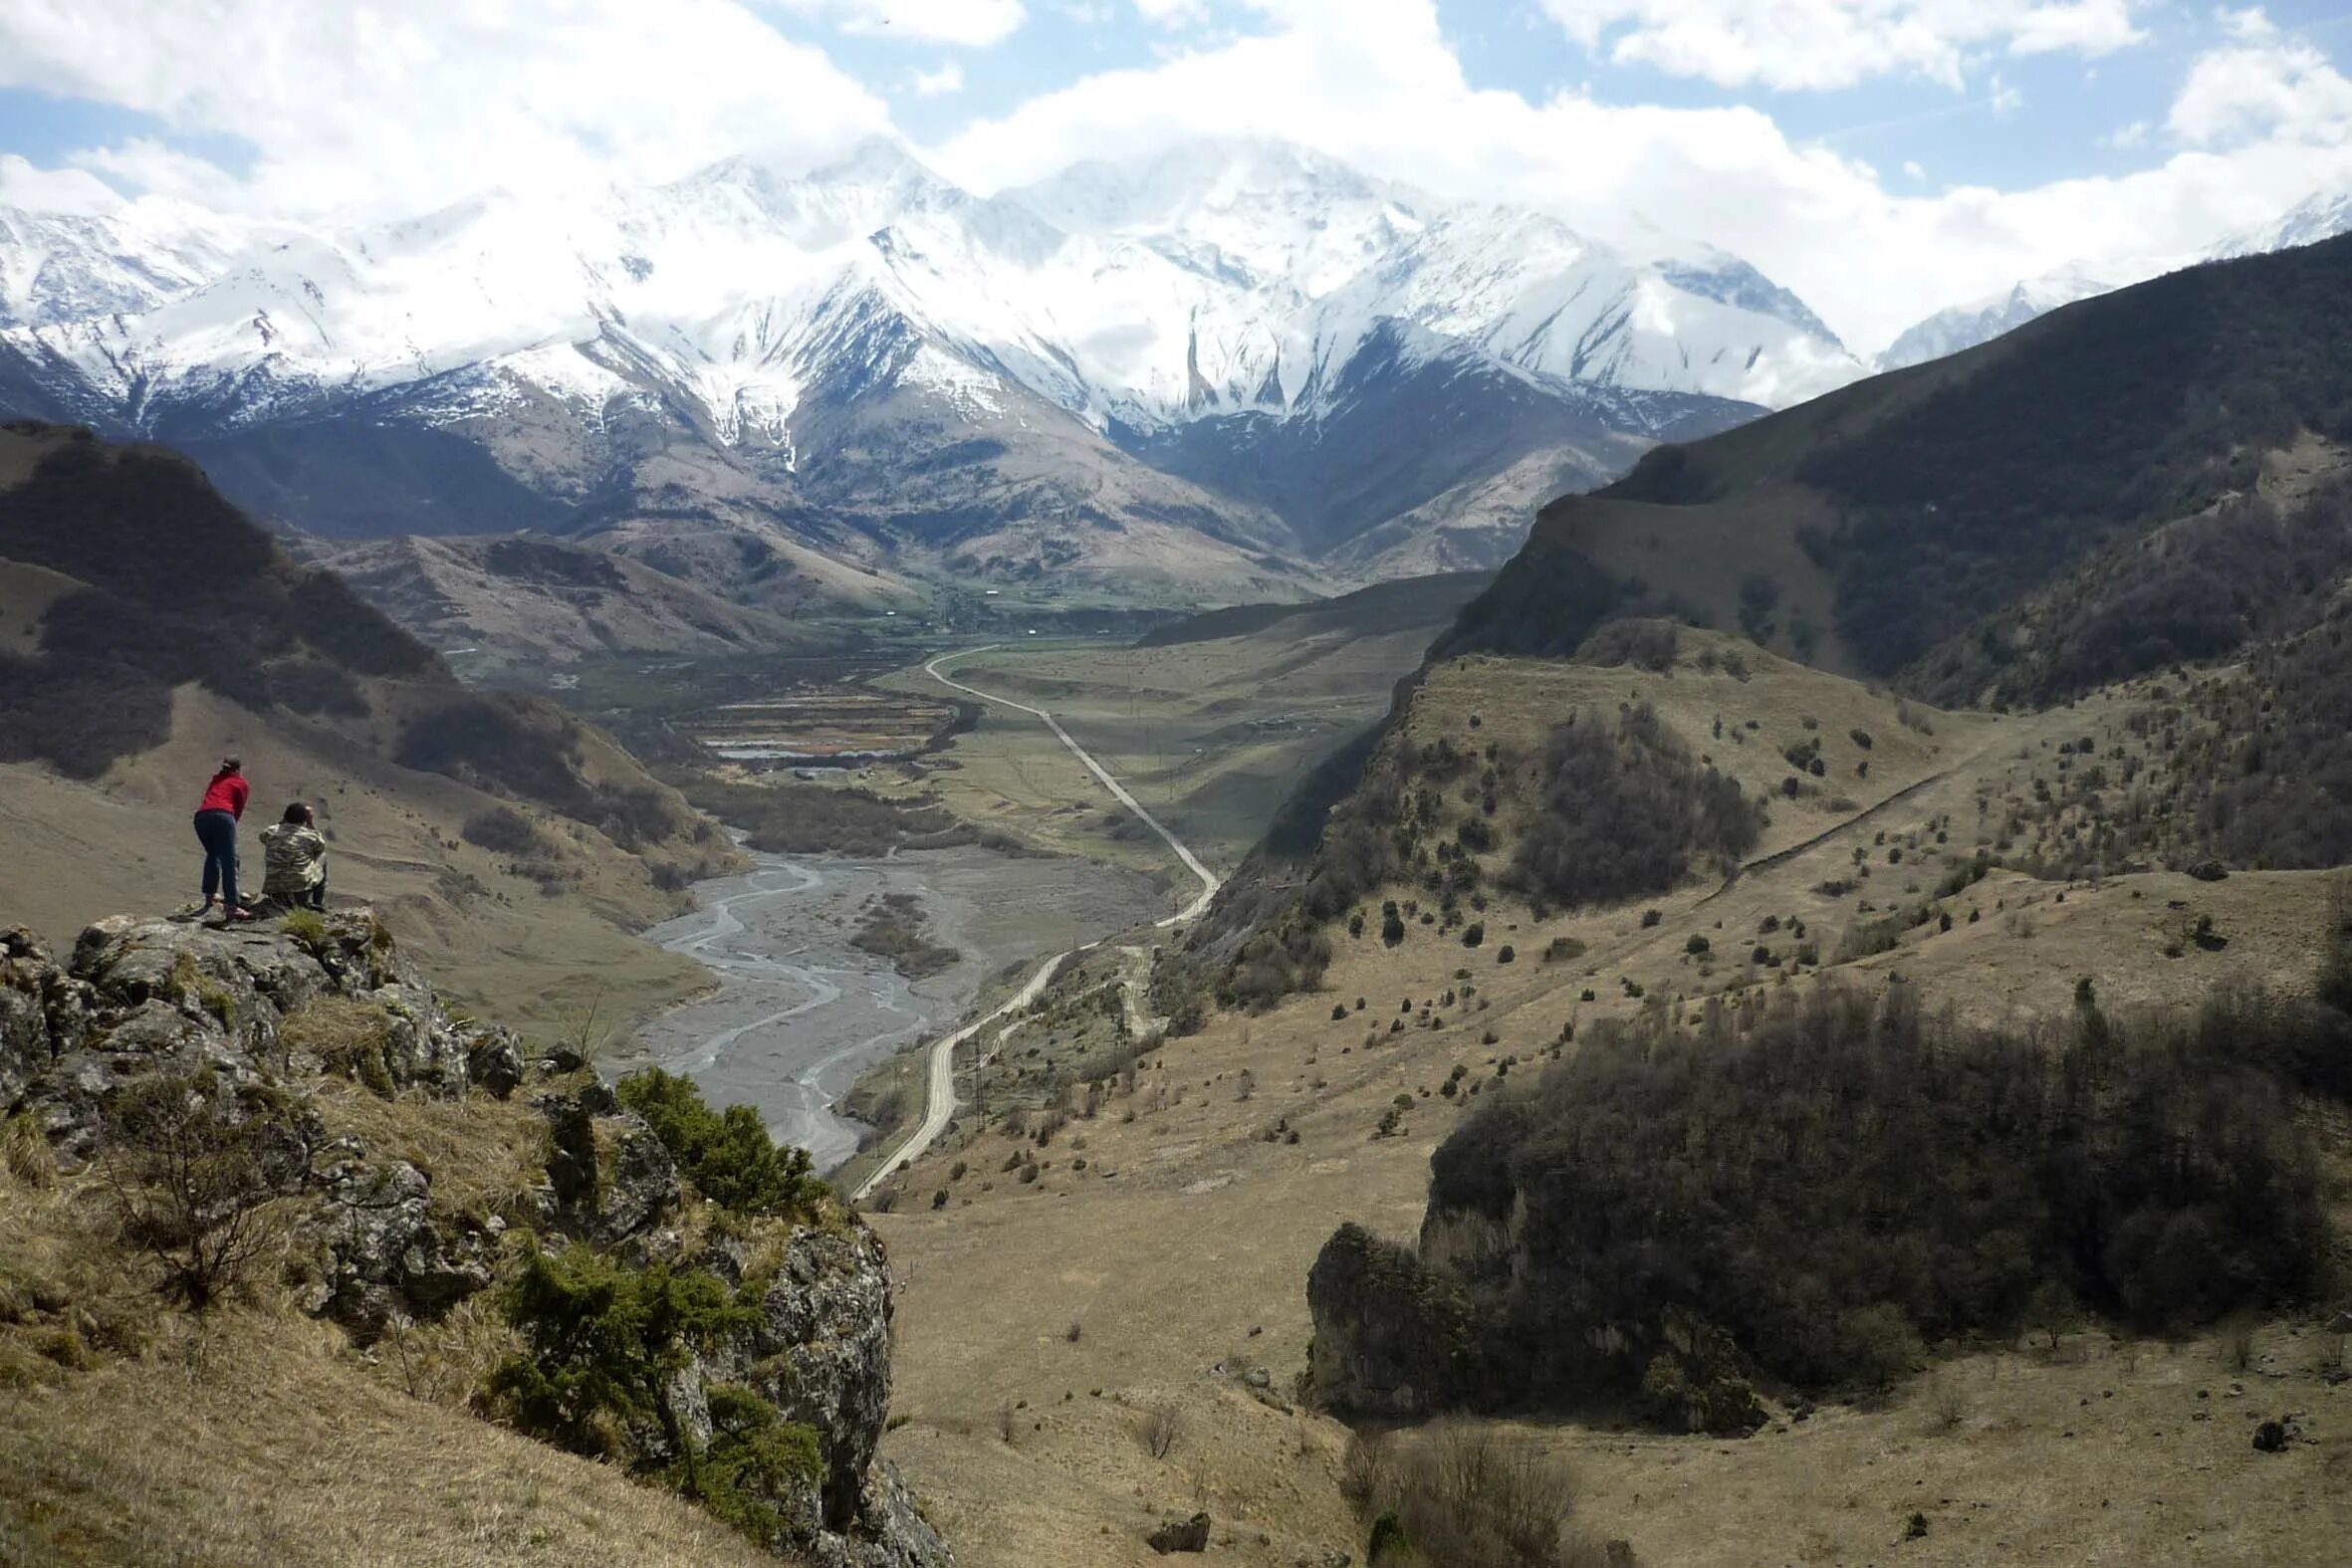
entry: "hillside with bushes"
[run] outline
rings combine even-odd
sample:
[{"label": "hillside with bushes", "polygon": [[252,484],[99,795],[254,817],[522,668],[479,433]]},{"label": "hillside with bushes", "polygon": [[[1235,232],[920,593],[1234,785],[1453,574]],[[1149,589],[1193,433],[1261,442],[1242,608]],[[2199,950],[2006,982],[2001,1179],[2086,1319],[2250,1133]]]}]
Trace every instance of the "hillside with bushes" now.
[{"label": "hillside with bushes", "polygon": [[1932,1342],[2010,1342],[2034,1330],[2066,1332],[2092,1314],[2150,1332],[2185,1332],[2234,1311],[2290,1309],[2325,1299],[2335,1252],[2319,1147],[2294,1110],[2305,1099],[2340,1107],[2352,1090],[2342,915],[2321,999],[2226,994],[2191,1016],[2110,1018],[2086,979],[2073,1017],[2010,1030],[1963,1028],[1897,987],[1878,999],[1835,989],[1711,1008],[1696,1027],[1659,1014],[1598,1028],[1527,1091],[1487,1101],[1437,1148],[1420,1248],[1401,1251],[1345,1230],[1325,1248],[1311,1278],[1318,1394],[1336,1407],[1391,1416],[1469,1408],[1568,1411],[1612,1396],[1641,1404],[1670,1429],[1744,1432],[1764,1419],[1749,1381],[1817,1394],[1884,1389],[1926,1366]]},{"label": "hillside with bushes", "polygon": [[[744,1108],[712,1111],[687,1081],[652,1072],[607,1088],[573,1050],[532,1043],[449,1010],[372,914],[356,910],[230,933],[122,916],[93,925],[62,962],[22,929],[0,936],[0,1556],[10,1561],[804,1561],[838,1568],[946,1568],[953,1558],[875,1452],[889,1409],[893,1290],[878,1239]],[[108,1445],[162,1451],[140,1466]]]}]

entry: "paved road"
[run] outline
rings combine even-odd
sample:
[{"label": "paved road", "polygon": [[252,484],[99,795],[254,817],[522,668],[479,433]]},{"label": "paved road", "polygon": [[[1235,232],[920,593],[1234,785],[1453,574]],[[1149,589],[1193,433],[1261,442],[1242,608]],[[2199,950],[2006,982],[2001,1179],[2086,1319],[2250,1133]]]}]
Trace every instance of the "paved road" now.
[{"label": "paved road", "polygon": [[[861,1201],[891,1173],[922,1155],[943,1134],[956,1109],[953,1075],[954,1049],[989,1025],[1031,1006],[1042,992],[1058,966],[1065,959],[1089,950],[1093,944],[1046,959],[1022,988],[994,1011],[933,1043],[929,1056],[924,1117],[910,1135],[851,1194],[852,1201]],[[994,643],[939,656],[925,664],[925,672],[946,687],[977,699],[1028,714],[1044,722],[1055,736],[1105,787],[1120,804],[1153,830],[1201,884],[1200,894],[1182,910],[1155,923],[1160,929],[1188,924],[1208,908],[1222,881],[1061,727],[1050,712],[962,683],[941,672],[942,663],[994,649]]]}]

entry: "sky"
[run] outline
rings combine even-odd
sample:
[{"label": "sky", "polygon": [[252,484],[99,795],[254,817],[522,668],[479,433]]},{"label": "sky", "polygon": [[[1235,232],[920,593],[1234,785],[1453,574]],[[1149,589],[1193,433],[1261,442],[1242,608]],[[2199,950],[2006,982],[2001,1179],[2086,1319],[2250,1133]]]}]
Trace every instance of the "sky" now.
[{"label": "sky", "polygon": [[2303,0],[2244,9],[2149,0],[0,0],[0,205],[95,211],[129,198],[183,199],[237,215],[310,222],[412,216],[490,185],[547,190],[670,179],[738,151],[811,164],[874,133],[901,137],[938,171],[982,193],[1041,177],[1082,157],[1142,153],[1201,134],[1281,136],[1440,194],[1539,207],[1622,246],[1727,249],[1795,291],[1857,350],[1868,354],[1920,316],[2067,265],[2122,283],[2172,266],[2321,190],[2352,190],[2352,0]]}]

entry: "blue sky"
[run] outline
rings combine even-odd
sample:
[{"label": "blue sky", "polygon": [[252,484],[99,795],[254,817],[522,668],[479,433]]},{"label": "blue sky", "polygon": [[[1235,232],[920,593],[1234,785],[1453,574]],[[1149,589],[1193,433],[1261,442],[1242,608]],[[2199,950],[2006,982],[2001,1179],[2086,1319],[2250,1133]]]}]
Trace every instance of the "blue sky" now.
[{"label": "blue sky", "polygon": [[812,161],[863,134],[897,134],[949,175],[982,190],[1038,176],[1081,156],[1143,151],[1203,132],[1280,135],[1441,192],[1543,206],[1619,244],[1664,235],[1719,245],[1755,260],[1864,347],[1929,309],[2077,261],[2122,280],[2179,260],[2319,190],[2352,187],[2352,2],[2304,0],[2242,10],[2149,0],[513,0],[493,9],[453,0],[0,0],[0,202],[89,208],[148,192],[253,217],[318,221],[417,212],[480,187],[664,179],[736,150]]}]

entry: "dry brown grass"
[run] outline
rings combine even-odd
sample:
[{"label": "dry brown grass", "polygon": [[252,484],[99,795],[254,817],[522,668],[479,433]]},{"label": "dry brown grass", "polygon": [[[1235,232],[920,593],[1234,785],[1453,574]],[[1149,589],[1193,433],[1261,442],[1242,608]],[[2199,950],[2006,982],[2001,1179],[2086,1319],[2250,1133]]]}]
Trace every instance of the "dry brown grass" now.
[{"label": "dry brown grass", "polygon": [[406,1160],[428,1176],[436,1205],[460,1213],[514,1217],[523,1195],[536,1185],[544,1171],[549,1136],[545,1119],[520,1096],[503,1102],[478,1092],[450,1101],[412,1090],[387,1099],[354,1082],[330,1080],[319,1083],[312,1102],[334,1134],[356,1137],[372,1158]]},{"label": "dry brown grass", "polygon": [[[1481,735],[1539,736],[1567,704],[1650,700],[1693,743],[1762,787],[1781,773],[1778,741],[1871,731],[1869,780],[1837,754],[1862,808],[1917,780],[1937,781],[1857,825],[1812,798],[1778,810],[1766,852],[1828,836],[1723,892],[1699,881],[1662,898],[1539,921],[1509,899],[1485,911],[1489,945],[1514,942],[1522,961],[1506,966],[1416,926],[1398,949],[1336,933],[1327,989],[1252,1017],[1219,1013],[1200,1035],[1158,1043],[1137,1062],[1138,1084],[1042,1149],[1001,1126],[941,1146],[908,1177],[907,1192],[951,1198],[877,1219],[903,1279],[898,1389],[912,1423],[885,1444],[950,1530],[966,1568],[1082,1568],[1153,1562],[1139,1529],[1204,1497],[1231,1559],[1272,1568],[1365,1546],[1338,1482],[1344,1430],[1302,1412],[1286,1417],[1213,1372],[1242,1343],[1282,1391],[1304,1363],[1310,1331],[1302,1283],[1317,1248],[1342,1219],[1405,1236],[1419,1231],[1434,1146],[1493,1091],[1499,1057],[1531,1072],[1562,1031],[1677,998],[1694,1018],[1712,995],[1793,983],[1744,957],[1762,939],[1786,956],[1801,939],[1831,955],[1844,928],[1977,847],[1979,789],[2005,794],[2020,751],[2118,727],[2130,704],[2100,700],[2042,716],[1928,715],[1933,735],[1902,725],[1890,700],[1751,651],[1749,683],[1679,667],[1672,676],[1491,659],[1438,672],[1431,722],[1481,713]],[[2282,1360],[2225,1376],[2218,1339],[2110,1352],[2091,1334],[2069,1336],[2067,1356],[1982,1355],[1943,1368],[1951,1398],[1925,1385],[1880,1410],[1834,1408],[1744,1443],[1646,1436],[1572,1423],[1528,1431],[1570,1456],[1588,1525],[1678,1568],[1892,1560],[1985,1568],[2021,1562],[2330,1562],[2352,1520],[2352,1451],[2341,1441],[2352,1385],[2332,1386]],[[2161,871],[2068,887],[1998,871],[1951,904],[1960,922],[1907,931],[1897,950],[1839,970],[1841,982],[1874,991],[1898,973],[1933,1006],[1988,1023],[2066,1011],[2085,973],[2110,1008],[2193,1005],[2232,976],[2284,988],[2308,983],[2331,878],[2323,873],[2237,873],[2216,885]],[[2266,1457],[2249,1449],[2249,1411],[2304,1408],[2321,1445]],[[1477,1000],[1437,1010],[1444,1027],[1385,1032],[1402,999],[1441,998],[1469,969]],[[2164,959],[2158,925],[2211,912],[2230,947]],[[1136,1411],[1164,1402],[1183,1412],[1185,1439],[1158,1462],[1135,1437]],[[1413,1096],[1399,1138],[1372,1139],[1374,1121],[1400,1092]],[[1027,1401],[1017,1446],[998,1442],[985,1414]],[[1712,735],[1716,713],[1761,727],[1738,749]],[[2000,919],[2022,907],[2038,926],[2032,943],[2001,936]],[[2259,1349],[2333,1350],[2266,1325]],[[1818,889],[1853,872],[1861,848],[1874,874],[1842,897]],[[1530,963],[1555,936],[1584,945],[1571,961]],[[1429,1096],[1461,1064],[1481,1095]],[[1018,1151],[1044,1168],[1034,1184],[998,1174]],[[1913,1509],[1931,1515],[1928,1537],[1896,1545]],[[1714,940],[1714,971],[1686,951],[1694,932]],[[1920,843],[1895,867],[1879,831]],[[2352,1120],[2332,1116],[2333,1148],[2352,1151]],[[1018,1035],[1011,1061],[1049,1032],[1044,1023]],[[1932,848],[1935,817],[1951,818],[1951,843]],[[1300,1142],[1264,1139],[1279,1119]]]},{"label": "dry brown grass", "polygon": [[230,1311],[187,1329],[165,1352],[80,1374],[0,1404],[0,1560],[12,1564],[398,1564],[429,1568],[485,1568],[517,1564],[745,1565],[777,1561],[684,1502],[598,1465],[382,1386],[353,1365],[334,1331],[272,1314]]}]

